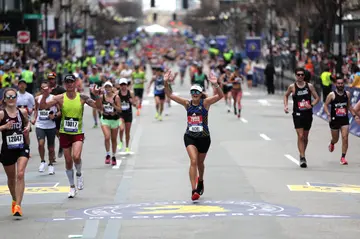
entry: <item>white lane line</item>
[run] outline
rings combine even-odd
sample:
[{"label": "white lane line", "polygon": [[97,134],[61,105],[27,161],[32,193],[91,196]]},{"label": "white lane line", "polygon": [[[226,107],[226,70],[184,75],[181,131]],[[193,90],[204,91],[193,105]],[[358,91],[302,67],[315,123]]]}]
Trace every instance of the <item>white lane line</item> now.
[{"label": "white lane line", "polygon": [[252,94],[250,92],[244,91],[243,94],[245,96],[250,96]]},{"label": "white lane line", "polygon": [[59,184],[60,183],[57,183],[52,187],[56,188]]},{"label": "white lane line", "polygon": [[268,136],[264,134],[260,134],[260,138],[261,137],[265,140],[270,141],[271,140]]},{"label": "white lane line", "polygon": [[116,160],[116,165],[111,168],[114,169],[119,169],[121,165],[122,161],[123,160]]},{"label": "white lane line", "polygon": [[288,159],[294,163],[299,166],[300,165],[299,161],[290,155],[288,154],[283,155]]},{"label": "white lane line", "polygon": [[263,106],[271,106],[271,104],[265,99],[259,99],[258,102]]},{"label": "white lane line", "polygon": [[68,235],[68,238],[81,238],[84,236],[82,235]]},{"label": "white lane line", "polygon": [[244,123],[248,123],[248,121],[244,118],[241,117],[240,120]]}]

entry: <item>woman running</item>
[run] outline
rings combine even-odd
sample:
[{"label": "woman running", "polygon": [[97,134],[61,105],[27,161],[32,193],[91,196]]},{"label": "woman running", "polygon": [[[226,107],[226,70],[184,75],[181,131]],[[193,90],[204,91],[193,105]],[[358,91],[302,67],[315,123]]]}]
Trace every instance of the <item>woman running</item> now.
[{"label": "woman running", "polygon": [[125,127],[120,127],[120,142],[118,146],[119,149],[121,149],[123,144],[123,139],[124,129],[126,137],[125,135],[126,146],[125,153],[130,153],[129,143],[130,141],[130,131],[132,123],[133,117],[132,110],[132,106],[136,107],[136,103],[134,95],[128,88],[128,80],[125,78],[121,78],[119,82],[120,86],[120,91],[119,89],[118,95],[120,99],[120,103],[117,105],[121,107],[120,121],[121,119],[121,125],[125,125]]},{"label": "woman running", "polygon": [[112,152],[111,165],[116,165],[116,157],[117,137],[119,129],[119,116],[118,112],[121,112],[120,101],[119,96],[113,93],[113,86],[111,82],[107,81],[104,85],[105,90],[104,94],[100,96],[102,112],[101,123],[101,127],[104,135],[106,154],[105,160],[105,164],[110,164],[110,138],[111,140]]},{"label": "woman running", "polygon": [[150,88],[153,82],[155,86],[154,89],[154,95],[155,99],[156,113],[155,118],[159,120],[160,121],[162,121],[162,115],[164,108],[165,97],[164,84],[163,73],[164,71],[162,67],[160,67],[156,69],[156,72],[149,84],[147,90],[147,95],[150,91]]},{"label": "woman running", "polygon": [[2,133],[2,144],[0,157],[0,161],[3,165],[7,178],[8,186],[12,199],[12,215],[16,217],[21,217],[22,215],[21,204],[23,197],[25,186],[24,176],[30,152],[29,146],[25,142],[25,135],[29,134],[30,127],[30,123],[28,119],[28,115],[26,109],[17,109],[16,105],[17,99],[17,93],[15,89],[9,88],[5,88],[3,95],[3,110],[0,111],[0,130]]},{"label": "woman running", "polygon": [[232,83],[232,87],[231,92],[233,100],[234,114],[239,118],[241,117],[241,113],[242,105],[241,107],[242,89],[241,85],[242,79],[242,78],[238,70],[236,68],[235,70],[231,77],[230,78],[229,83]]},{"label": "woman running", "polygon": [[[165,86],[165,91],[168,97],[178,103],[184,106],[187,112],[187,128],[184,137],[184,141],[190,160],[190,166],[189,173],[192,190],[192,200],[198,200],[203,193],[204,189],[204,184],[203,180],[204,174],[204,161],[211,143],[210,134],[208,126],[208,112],[211,105],[221,100],[224,95],[217,81],[217,77],[212,74],[209,77],[209,81],[212,83],[216,90],[216,94],[214,96],[208,97],[202,93],[203,89],[198,85],[193,85],[190,90],[191,96],[191,101],[172,94],[169,82],[174,77],[169,70],[164,76]],[[199,171],[199,177],[197,177]]]}]

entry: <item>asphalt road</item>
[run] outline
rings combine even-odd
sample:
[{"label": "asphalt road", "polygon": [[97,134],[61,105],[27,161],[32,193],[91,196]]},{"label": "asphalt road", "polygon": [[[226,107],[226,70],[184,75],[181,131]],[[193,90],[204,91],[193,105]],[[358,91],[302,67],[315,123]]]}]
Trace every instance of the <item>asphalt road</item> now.
[{"label": "asphalt road", "polygon": [[[281,96],[268,96],[260,89],[245,90],[243,101],[243,118],[238,119],[232,114],[227,114],[223,100],[210,108],[209,123],[212,139],[211,149],[206,160],[205,191],[201,200],[195,204],[190,201],[191,191],[188,175],[189,160],[184,147],[183,134],[186,126],[184,109],[174,103],[162,122],[154,120],[155,110],[153,97],[146,97],[141,116],[134,121],[132,132],[131,155],[118,155],[120,167],[113,167],[104,164],[105,151],[101,129],[93,129],[90,108],[85,109],[85,126],[86,138],[83,154],[83,165],[85,188],[73,199],[67,199],[68,188],[63,159],[57,159],[56,174],[52,176],[37,171],[40,162],[34,135],[32,134],[32,158],[26,171],[27,191],[24,198],[23,208],[24,218],[15,222],[10,214],[11,199],[6,193],[6,178],[1,168],[0,175],[1,188],[0,197],[0,222],[1,238],[18,239],[29,238],[44,239],[80,238],[131,239],[155,238],[172,239],[194,238],[215,239],[223,238],[286,239],[334,238],[351,239],[357,238],[360,232],[359,182],[360,160],[359,139],[350,134],[350,147],[347,157],[349,166],[340,166],[341,145],[337,145],[334,153],[329,153],[327,149],[330,134],[327,123],[315,117],[307,151],[308,169],[299,168],[296,141],[291,115],[284,115]],[[176,87],[175,92],[187,98],[188,86]]]}]

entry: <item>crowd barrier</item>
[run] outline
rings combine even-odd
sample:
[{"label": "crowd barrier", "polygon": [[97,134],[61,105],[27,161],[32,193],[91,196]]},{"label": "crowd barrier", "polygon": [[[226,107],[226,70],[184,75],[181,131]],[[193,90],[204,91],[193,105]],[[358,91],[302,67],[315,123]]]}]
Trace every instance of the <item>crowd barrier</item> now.
[{"label": "crowd barrier", "polygon": [[[254,70],[253,81],[253,85],[255,82],[255,85],[260,84],[265,84],[265,82],[264,69],[260,67],[255,67]],[[360,100],[360,88],[345,87],[346,90],[350,92],[351,96],[351,103],[353,107],[354,107],[356,103]],[[352,116],[353,115],[349,114],[350,129],[350,133],[354,135],[355,136],[360,137],[360,124],[358,124]],[[316,106],[313,107],[313,114],[327,121],[328,121],[328,117],[324,111],[323,102],[319,102]],[[284,88],[285,90],[288,86],[289,82],[293,82],[293,79],[288,79],[285,81],[281,80],[283,81],[280,83],[284,83]],[[315,88],[316,88],[319,95],[320,97],[321,95],[321,86],[316,81],[315,83]],[[242,70],[244,69],[242,66]],[[329,109],[330,111],[330,107],[329,105]]]}]

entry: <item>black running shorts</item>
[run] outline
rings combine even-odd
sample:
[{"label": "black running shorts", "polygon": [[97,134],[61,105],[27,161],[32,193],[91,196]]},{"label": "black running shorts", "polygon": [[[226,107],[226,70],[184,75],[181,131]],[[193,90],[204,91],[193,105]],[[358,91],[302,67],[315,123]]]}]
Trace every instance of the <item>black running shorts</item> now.
[{"label": "black running shorts", "polygon": [[342,126],[349,125],[349,120],[347,119],[343,119],[345,120],[334,120],[329,122],[329,125],[330,129],[334,130],[338,130],[341,129]]},{"label": "black running shorts", "polygon": [[210,136],[206,137],[202,137],[196,138],[192,137],[187,134],[184,134],[184,139],[185,147],[192,145],[196,147],[199,153],[207,153],[209,149],[211,142]]},{"label": "black running shorts", "polygon": [[305,115],[299,116],[293,115],[293,120],[295,129],[304,129],[305,131],[309,131],[311,129],[313,118],[312,114],[307,114]]},{"label": "black running shorts", "polygon": [[3,165],[4,166],[9,166],[13,165],[17,162],[18,158],[23,157],[29,158],[30,152],[29,146],[28,145],[24,145],[26,146],[22,149],[10,150],[2,148],[1,151],[0,157],[0,161]]}]

